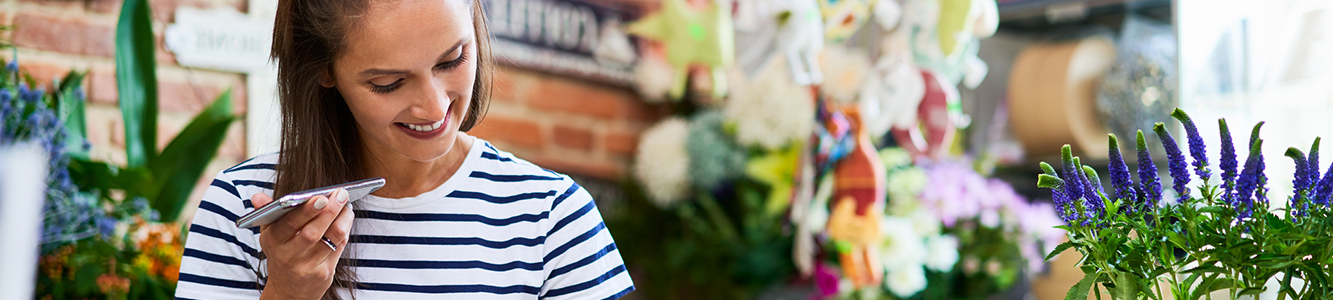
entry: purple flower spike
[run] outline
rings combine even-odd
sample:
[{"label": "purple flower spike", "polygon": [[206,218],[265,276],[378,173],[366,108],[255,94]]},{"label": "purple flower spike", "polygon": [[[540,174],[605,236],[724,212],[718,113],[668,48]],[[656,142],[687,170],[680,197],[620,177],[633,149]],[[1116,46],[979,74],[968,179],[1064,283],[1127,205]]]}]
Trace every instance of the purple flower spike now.
[{"label": "purple flower spike", "polygon": [[[1038,176],[1038,187],[1051,189],[1052,193],[1052,198],[1057,214],[1068,224],[1075,224],[1074,221],[1079,217],[1067,209],[1071,209],[1072,200],[1066,192],[1066,183],[1060,178],[1058,173],[1047,163],[1041,161],[1040,165],[1044,173]],[[1078,212],[1075,208],[1072,212]]]},{"label": "purple flower spike", "polygon": [[1204,142],[1195,124],[1183,110],[1177,108],[1171,115],[1182,123],[1186,131],[1190,154],[1193,159],[1193,166],[1195,169],[1195,173],[1202,180],[1206,182],[1211,176],[1210,170],[1208,168],[1208,162],[1206,150]]},{"label": "purple flower spike", "polygon": [[1115,192],[1114,199],[1120,199],[1124,205],[1121,212],[1124,212],[1132,208],[1130,204],[1136,194],[1129,170],[1121,154],[1117,138],[1114,134],[1108,134],[1109,153],[1108,154],[1110,159],[1109,172],[1111,183]]},{"label": "purple flower spike", "polygon": [[1166,129],[1163,123],[1155,123],[1154,129],[1161,141],[1167,153],[1169,172],[1173,180],[1173,188],[1177,194],[1177,203],[1184,203],[1190,196],[1190,191],[1188,184],[1190,180],[1190,176],[1185,159],[1178,145]]},{"label": "purple flower spike", "polygon": [[[1085,185],[1085,192],[1086,210],[1089,214],[1090,218],[1100,219],[1100,217],[1104,216],[1106,211],[1105,203],[1102,196],[1105,194],[1101,186],[1099,177],[1095,170],[1089,166],[1083,166],[1083,176],[1082,180]],[[1077,165],[1078,159],[1076,156],[1075,160]]]},{"label": "purple flower spike", "polygon": [[1306,166],[1307,166],[1307,173],[1309,184],[1311,184],[1309,198],[1312,199],[1317,195],[1313,194],[1316,192],[1313,185],[1317,184],[1321,180],[1321,176],[1319,166],[1319,146],[1321,139],[1317,137],[1312,144],[1312,145],[1308,154]]},{"label": "purple flower spike", "polygon": [[1080,180],[1082,173],[1081,166],[1077,165],[1072,155],[1072,148],[1068,145],[1064,145],[1061,150],[1062,163],[1061,178],[1066,183],[1065,187],[1065,191],[1070,200],[1076,203],[1078,199],[1085,195],[1083,189],[1085,186]]},{"label": "purple flower spike", "polygon": [[1156,167],[1148,150],[1143,133],[1140,129],[1136,136],[1136,143],[1138,154],[1138,176],[1141,187],[1139,201],[1136,205],[1143,206],[1150,209],[1156,207],[1161,198],[1162,188]]},{"label": "purple flower spike", "polygon": [[1260,183],[1262,174],[1264,168],[1260,151],[1261,150],[1262,140],[1255,139],[1255,143],[1251,144],[1249,155],[1246,160],[1245,165],[1237,181],[1237,192],[1233,197],[1231,205],[1237,209],[1240,217],[1243,219],[1249,217],[1252,213],[1254,197],[1258,190],[1262,188]]},{"label": "purple flower spike", "polygon": [[1221,138],[1221,151],[1220,166],[1222,170],[1222,182],[1223,189],[1222,194],[1222,198],[1225,203],[1230,203],[1232,197],[1235,192],[1238,163],[1234,144],[1225,119],[1218,119]]},{"label": "purple flower spike", "polygon": [[1308,209],[1308,205],[1304,205],[1303,199],[1309,198],[1311,184],[1310,179],[1308,161],[1305,155],[1298,148],[1291,147],[1286,151],[1285,155],[1293,159],[1295,166],[1295,173],[1293,177],[1293,183],[1294,193],[1290,200],[1288,207],[1294,209],[1300,204],[1300,210]]}]

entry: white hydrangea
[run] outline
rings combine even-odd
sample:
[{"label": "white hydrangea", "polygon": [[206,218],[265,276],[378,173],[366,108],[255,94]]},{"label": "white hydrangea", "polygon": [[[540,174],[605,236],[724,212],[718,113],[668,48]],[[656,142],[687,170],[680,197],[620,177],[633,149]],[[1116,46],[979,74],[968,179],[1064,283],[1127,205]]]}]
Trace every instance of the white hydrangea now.
[{"label": "white hydrangea", "polygon": [[927,248],[922,237],[917,234],[913,224],[909,219],[898,217],[886,216],[880,222],[882,238],[881,250],[882,263],[885,270],[899,269],[908,266],[920,266],[927,260]]},{"label": "white hydrangea", "polygon": [[959,250],[960,242],[956,236],[946,234],[929,237],[926,241],[928,252],[928,256],[925,263],[926,267],[932,270],[940,272],[949,272],[959,260]]},{"label": "white hydrangea", "polygon": [[925,289],[928,283],[923,267],[919,265],[912,265],[888,270],[884,280],[884,286],[892,293],[900,298],[908,298],[916,294]]},{"label": "white hydrangea", "polygon": [[639,62],[635,67],[635,86],[645,102],[652,103],[657,103],[664,102],[667,98],[667,94],[673,85],[674,68],[663,59],[649,56],[645,56],[639,60]]},{"label": "white hydrangea", "polygon": [[685,198],[690,187],[689,182],[689,157],[686,148],[686,140],[689,129],[686,121],[676,117],[672,117],[657,124],[645,131],[639,143],[635,160],[633,175],[645,188],[650,199],[660,207],[668,207]]},{"label": "white hydrangea", "polygon": [[757,146],[770,150],[780,149],[794,140],[806,139],[813,133],[815,122],[815,108],[809,88],[792,82],[789,70],[782,59],[773,59],[759,75],[733,91],[733,97],[724,104],[723,110],[726,118],[735,124],[736,139],[742,144],[748,146]]}]

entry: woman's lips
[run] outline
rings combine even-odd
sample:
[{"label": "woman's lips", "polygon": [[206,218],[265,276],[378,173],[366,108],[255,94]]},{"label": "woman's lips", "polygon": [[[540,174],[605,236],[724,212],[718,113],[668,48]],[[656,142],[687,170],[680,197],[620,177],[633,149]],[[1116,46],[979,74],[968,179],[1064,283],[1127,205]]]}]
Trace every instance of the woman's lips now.
[{"label": "woman's lips", "polygon": [[450,117],[447,113],[444,119],[433,123],[395,123],[396,127],[411,137],[424,140],[432,139],[443,134]]}]

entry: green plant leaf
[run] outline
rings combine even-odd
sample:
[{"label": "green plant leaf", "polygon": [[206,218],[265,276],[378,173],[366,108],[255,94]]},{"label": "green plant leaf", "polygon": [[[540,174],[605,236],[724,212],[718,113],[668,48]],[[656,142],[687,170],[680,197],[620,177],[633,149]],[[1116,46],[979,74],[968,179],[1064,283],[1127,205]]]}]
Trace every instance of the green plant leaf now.
[{"label": "green plant leaf", "polygon": [[1217,274],[1214,274],[1202,281],[1193,291],[1191,299],[1199,299],[1212,292],[1231,288],[1236,285],[1234,280],[1227,278],[1217,278]]},{"label": "green plant leaf", "polygon": [[231,93],[228,89],[199,114],[172,140],[158,157],[150,161],[149,169],[158,176],[154,185],[159,191],[156,198],[150,198],[150,205],[160,213],[162,220],[168,222],[175,221],[185,204],[189,202],[187,198],[207,166],[214,156],[225,139],[227,131],[234,118],[232,114]]},{"label": "green plant leaf", "polygon": [[1059,254],[1065,251],[1076,244],[1070,241],[1065,242],[1060,244],[1050,253],[1045,257],[1045,261],[1049,262],[1052,259]]},{"label": "green plant leaf", "polygon": [[66,144],[66,152],[75,157],[88,157],[83,148],[83,144],[86,140],[86,124],[85,101],[76,96],[77,90],[81,88],[82,82],[86,75],[86,72],[71,71],[65,75],[63,80],[59,82],[54,92],[59,119],[64,123],[67,132],[70,136],[70,140]]},{"label": "green plant leaf", "polygon": [[125,0],[122,7],[116,29],[115,55],[117,84],[120,108],[124,119],[127,167],[145,166],[156,154],[157,92],[154,52],[154,39],[149,8],[146,0]]},{"label": "green plant leaf", "polygon": [[1064,300],[1082,300],[1087,299],[1090,289],[1097,279],[1099,273],[1093,272],[1087,272],[1084,278],[1071,287]]},{"label": "green plant leaf", "polygon": [[1115,283],[1115,288],[1110,291],[1117,299],[1137,299],[1140,278],[1132,273],[1124,272],[1120,272],[1114,276],[1113,280]]},{"label": "green plant leaf", "polygon": [[1243,296],[1247,295],[1251,295],[1256,296],[1262,293],[1265,289],[1266,288],[1260,287],[1257,287],[1253,288],[1248,288],[1241,291],[1238,295]]}]

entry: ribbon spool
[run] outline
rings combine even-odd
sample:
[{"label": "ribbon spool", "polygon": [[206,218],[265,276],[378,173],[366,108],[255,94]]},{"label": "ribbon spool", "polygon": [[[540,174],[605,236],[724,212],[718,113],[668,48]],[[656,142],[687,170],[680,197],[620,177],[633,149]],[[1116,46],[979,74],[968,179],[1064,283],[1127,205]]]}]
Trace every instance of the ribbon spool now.
[{"label": "ribbon spool", "polygon": [[1010,74],[1009,99],[1012,129],[1030,157],[1056,155],[1063,144],[1072,144],[1082,155],[1092,158],[1103,158],[1107,156],[1106,132],[1096,116],[1095,105],[1097,83],[1115,60],[1116,50],[1113,42],[1107,37],[1095,36],[1072,42],[1032,45],[1023,50],[1016,59]]}]

